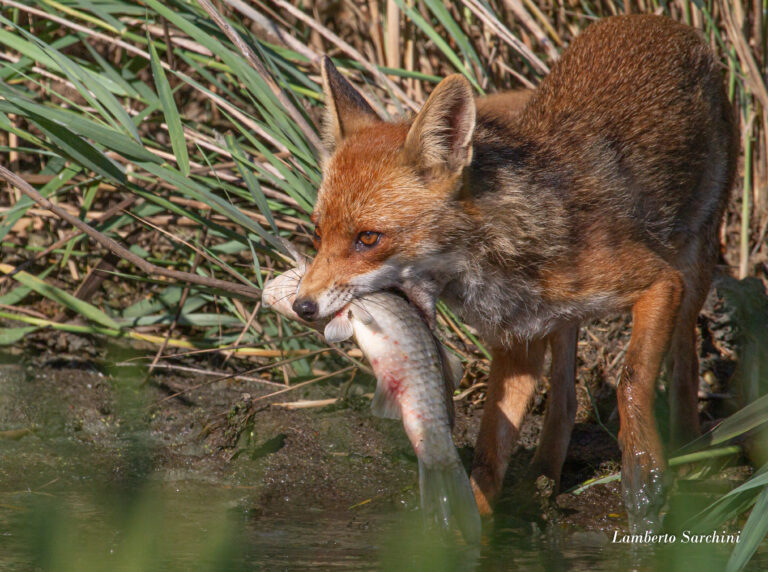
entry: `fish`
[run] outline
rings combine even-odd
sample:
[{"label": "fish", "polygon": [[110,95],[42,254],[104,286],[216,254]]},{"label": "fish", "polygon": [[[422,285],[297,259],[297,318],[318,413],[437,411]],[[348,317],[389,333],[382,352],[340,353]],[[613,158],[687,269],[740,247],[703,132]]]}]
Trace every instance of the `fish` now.
[{"label": "fish", "polygon": [[[481,536],[481,521],[469,480],[452,439],[454,414],[452,394],[462,374],[461,362],[446,351],[417,309],[401,295],[386,290],[358,297],[322,324],[309,324],[323,331],[327,341],[333,343],[354,337],[373,370],[377,383],[371,406],[374,416],[401,420],[418,460],[420,499],[423,516],[447,531],[457,527],[468,544],[478,544]],[[271,308],[289,318],[301,321],[292,308],[299,282],[308,266],[308,259],[292,250],[298,266],[265,283],[262,297],[263,305]]]}]

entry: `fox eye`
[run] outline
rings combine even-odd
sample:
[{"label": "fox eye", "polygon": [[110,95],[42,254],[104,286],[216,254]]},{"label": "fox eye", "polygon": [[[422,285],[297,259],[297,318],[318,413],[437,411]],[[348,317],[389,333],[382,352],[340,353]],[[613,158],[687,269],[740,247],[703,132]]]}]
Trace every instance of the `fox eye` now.
[{"label": "fox eye", "polygon": [[381,237],[381,233],[377,232],[369,231],[365,231],[358,234],[356,246],[359,249],[364,249],[371,248],[377,245]]},{"label": "fox eye", "polygon": [[321,239],[321,235],[320,230],[318,226],[316,226],[313,232],[313,236],[312,237],[315,244],[316,249],[318,247],[316,246],[320,243]]}]

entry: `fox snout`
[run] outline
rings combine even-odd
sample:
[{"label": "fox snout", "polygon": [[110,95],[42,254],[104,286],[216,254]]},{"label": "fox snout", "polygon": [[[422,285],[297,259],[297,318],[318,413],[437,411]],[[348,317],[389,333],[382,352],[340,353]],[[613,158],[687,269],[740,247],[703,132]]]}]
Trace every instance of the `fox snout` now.
[{"label": "fox snout", "polygon": [[346,281],[343,264],[333,263],[328,260],[338,261],[337,257],[318,257],[312,262],[299,283],[292,308],[298,316],[307,321],[315,321],[331,316],[349,302],[352,293],[350,288],[341,285]]},{"label": "fox snout", "polygon": [[397,285],[398,267],[384,262],[365,261],[358,257],[347,258],[341,253],[331,251],[329,255],[324,254],[329,251],[329,246],[324,246],[305,273],[298,287],[292,308],[298,316],[307,321],[315,321],[331,317],[359,296]]},{"label": "fox snout", "polygon": [[318,317],[319,307],[316,301],[307,297],[298,298],[298,296],[293,303],[292,308],[296,314],[306,321],[313,321]]}]

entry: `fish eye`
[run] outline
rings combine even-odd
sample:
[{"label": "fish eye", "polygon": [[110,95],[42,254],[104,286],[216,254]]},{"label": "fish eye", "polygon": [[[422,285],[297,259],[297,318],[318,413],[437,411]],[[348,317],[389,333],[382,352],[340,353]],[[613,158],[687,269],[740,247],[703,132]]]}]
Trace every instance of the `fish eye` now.
[{"label": "fish eye", "polygon": [[371,248],[375,246],[379,243],[381,237],[381,233],[372,231],[364,231],[359,234],[357,238],[356,245],[359,249],[364,249]]}]

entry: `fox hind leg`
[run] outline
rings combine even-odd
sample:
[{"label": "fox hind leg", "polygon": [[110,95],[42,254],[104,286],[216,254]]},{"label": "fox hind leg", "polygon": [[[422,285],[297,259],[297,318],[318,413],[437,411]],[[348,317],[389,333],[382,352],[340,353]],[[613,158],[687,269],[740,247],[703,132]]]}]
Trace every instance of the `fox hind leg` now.
[{"label": "fox hind leg", "polygon": [[575,324],[563,328],[550,334],[548,338],[551,348],[552,362],[551,367],[549,396],[540,440],[531,465],[530,475],[534,479],[543,474],[555,482],[555,491],[559,490],[562,469],[566,456],[575,419],[577,406],[575,388],[576,356],[579,325]]},{"label": "fox hind leg", "polygon": [[713,224],[706,235],[707,239],[696,242],[689,247],[689,251],[695,253],[695,259],[682,270],[685,286],[680,306],[679,316],[671,342],[667,365],[669,377],[670,421],[671,433],[670,440],[673,448],[680,447],[700,434],[698,407],[699,365],[697,349],[697,319],[706,298],[710,285],[716,259],[717,225]]},{"label": "fox hind leg", "polygon": [[693,439],[700,434],[698,407],[698,379],[699,375],[698,360],[696,349],[696,316],[690,316],[681,317],[676,327],[670,347],[669,370],[670,429],[670,443],[673,449],[678,447]]}]

